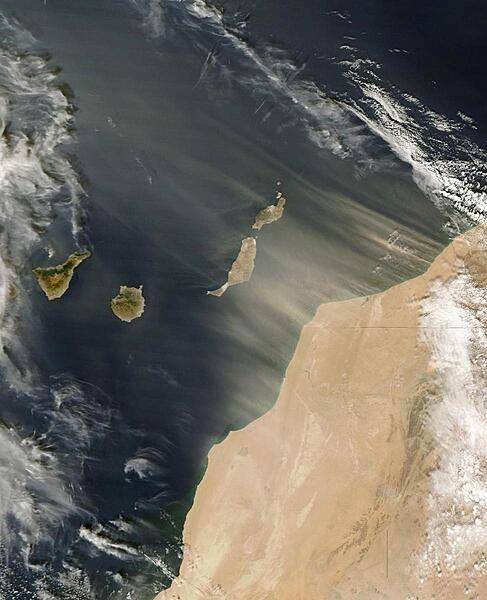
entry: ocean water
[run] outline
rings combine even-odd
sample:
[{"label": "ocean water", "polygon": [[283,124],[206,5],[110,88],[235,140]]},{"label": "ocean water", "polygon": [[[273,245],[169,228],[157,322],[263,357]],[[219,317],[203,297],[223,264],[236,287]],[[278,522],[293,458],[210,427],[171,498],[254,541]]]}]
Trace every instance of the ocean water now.
[{"label": "ocean water", "polygon": [[[210,446],[232,428],[241,427],[272,406],[301,329],[321,303],[379,291],[423,271],[451,236],[483,218],[486,210],[482,55],[485,44],[475,15],[480,3],[426,9],[417,3],[385,9],[376,2],[226,2],[217,7],[199,0],[45,0],[3,0],[0,49],[0,103],[3,132],[0,145],[2,326],[1,485],[0,594],[9,599],[149,599],[176,574],[181,556],[181,528]],[[283,219],[258,232],[256,268],[251,280],[216,299],[205,292],[220,286],[259,209],[273,201],[278,189],[288,198]],[[94,255],[79,268],[67,295],[48,303],[31,277],[32,266],[57,263],[77,247],[89,247]],[[108,304],[121,284],[142,285],[147,306],[143,317],[128,325],[113,318]]]}]

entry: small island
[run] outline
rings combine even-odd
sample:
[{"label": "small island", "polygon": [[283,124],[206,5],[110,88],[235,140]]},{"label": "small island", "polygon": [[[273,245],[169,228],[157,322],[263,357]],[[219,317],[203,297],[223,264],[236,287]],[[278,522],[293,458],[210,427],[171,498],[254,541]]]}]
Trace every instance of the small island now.
[{"label": "small island", "polygon": [[276,204],[272,204],[266,207],[260,211],[256,216],[255,221],[253,225],[253,229],[260,230],[262,227],[280,219],[283,214],[286,200],[280,191],[276,191]]},{"label": "small island", "polygon": [[145,306],[145,300],[142,294],[142,285],[138,288],[134,287],[120,286],[119,294],[111,300],[111,308],[114,314],[121,320],[125,322],[130,322],[143,314]]},{"label": "small island", "polygon": [[239,253],[232,265],[227,277],[227,281],[219,288],[211,291],[207,291],[207,294],[218,297],[222,296],[229,287],[235,285],[245,282],[249,280],[253,272],[256,254],[256,240],[252,237],[248,237],[242,241]]},{"label": "small island", "polygon": [[53,300],[61,297],[68,289],[74,273],[74,269],[86,259],[90,257],[91,253],[87,250],[77,251],[70,255],[64,263],[51,267],[42,268],[40,267],[32,269],[39,285],[46,295],[49,300]]}]

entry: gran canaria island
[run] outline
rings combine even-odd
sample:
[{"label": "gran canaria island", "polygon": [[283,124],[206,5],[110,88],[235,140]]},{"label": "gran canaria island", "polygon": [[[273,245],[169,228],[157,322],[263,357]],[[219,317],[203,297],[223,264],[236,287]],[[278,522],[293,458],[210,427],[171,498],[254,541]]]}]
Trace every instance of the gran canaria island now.
[{"label": "gran canaria island", "polygon": [[68,257],[64,263],[52,267],[38,268],[32,269],[39,285],[46,295],[49,300],[58,299],[66,293],[73,277],[75,269],[85,260],[91,256],[90,251],[84,250],[75,252]]},{"label": "gran canaria island", "polygon": [[114,314],[121,320],[126,322],[130,322],[135,319],[141,317],[145,308],[145,300],[142,294],[142,286],[136,287],[123,286],[120,286],[119,294],[111,300],[111,308]]}]

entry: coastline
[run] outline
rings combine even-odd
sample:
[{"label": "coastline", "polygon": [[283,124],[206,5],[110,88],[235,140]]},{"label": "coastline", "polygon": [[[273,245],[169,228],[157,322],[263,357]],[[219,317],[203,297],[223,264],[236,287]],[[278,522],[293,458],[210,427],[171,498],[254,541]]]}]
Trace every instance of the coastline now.
[{"label": "coastline", "polygon": [[447,405],[448,391],[441,388],[444,374],[436,356],[436,341],[428,339],[429,326],[424,314],[436,316],[435,291],[459,280],[465,270],[476,290],[485,285],[487,249],[484,226],[479,226],[454,240],[433,262],[426,273],[379,294],[321,305],[312,321],[304,327],[274,408],[245,428],[232,432],[209,452],[207,468],[184,526],[184,556],[179,576],[156,600],[223,598],[242,600],[273,598],[285,599],[350,598],[364,593],[369,597],[394,598],[413,593],[420,599],[447,593],[450,598],[464,597],[465,585],[484,592],[486,583],[482,570],[473,571],[476,557],[453,569],[428,549],[428,536],[444,534],[434,528],[434,510],[441,510],[441,497],[435,500],[433,472],[441,474],[442,457],[431,418],[432,411]]}]

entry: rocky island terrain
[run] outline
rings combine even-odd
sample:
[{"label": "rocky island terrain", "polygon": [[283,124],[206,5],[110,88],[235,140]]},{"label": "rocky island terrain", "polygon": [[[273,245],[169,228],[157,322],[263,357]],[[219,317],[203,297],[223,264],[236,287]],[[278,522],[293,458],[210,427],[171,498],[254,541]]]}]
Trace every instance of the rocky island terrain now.
[{"label": "rocky island terrain", "polygon": [[247,237],[242,241],[240,250],[228,273],[227,280],[221,287],[215,290],[206,292],[210,295],[219,297],[223,295],[227,289],[231,286],[243,283],[249,280],[252,274],[254,268],[256,253],[256,240],[252,237]]},{"label": "rocky island terrain", "polygon": [[114,314],[121,320],[126,322],[130,322],[135,319],[141,317],[144,311],[145,305],[145,300],[142,294],[142,286],[136,287],[123,286],[120,286],[119,294],[111,300],[111,308]]},{"label": "rocky island terrain", "polygon": [[276,193],[276,204],[272,204],[266,207],[260,211],[256,216],[255,221],[252,227],[254,229],[259,230],[265,225],[267,225],[278,220],[282,217],[284,210],[286,199],[279,190]]},{"label": "rocky island terrain", "polygon": [[37,280],[39,285],[46,295],[49,300],[53,300],[61,297],[68,289],[74,273],[75,268],[81,264],[85,260],[91,256],[91,253],[87,250],[73,252],[64,263],[55,266],[43,268],[39,267],[32,270]]}]

